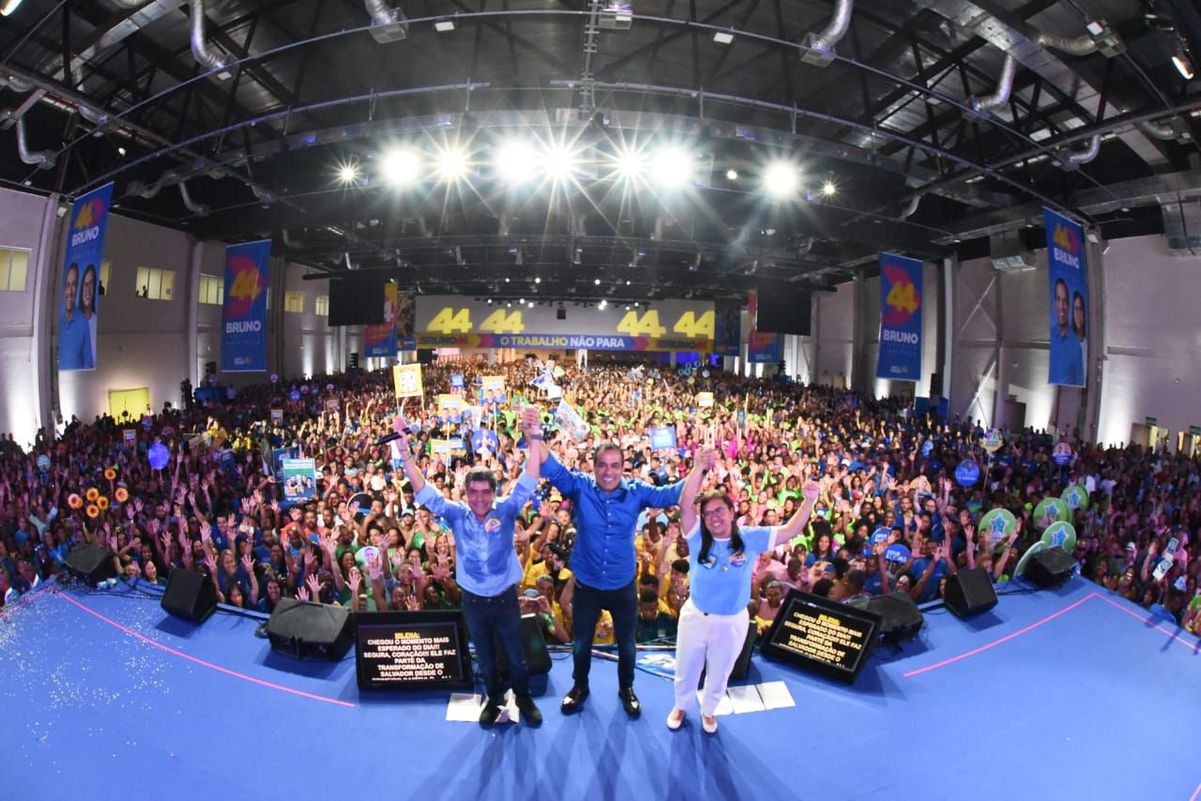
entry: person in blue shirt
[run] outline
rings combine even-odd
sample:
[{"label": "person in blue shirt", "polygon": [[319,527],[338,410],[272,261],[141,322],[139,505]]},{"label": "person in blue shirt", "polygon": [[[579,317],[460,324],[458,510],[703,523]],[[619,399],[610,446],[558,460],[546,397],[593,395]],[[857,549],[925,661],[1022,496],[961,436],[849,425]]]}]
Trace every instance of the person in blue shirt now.
[{"label": "person in blue shirt", "polygon": [[758,555],[786,543],[804,530],[821,488],[812,480],[803,487],[804,501],[783,527],[737,526],[732,498],[718,490],[697,497],[706,473],[717,464],[718,453],[710,448],[699,453],[695,467],[686,479],[680,503],[682,525],[689,547],[691,594],[679,615],[674,686],[675,704],[666,721],[670,730],[680,729],[688,710],[694,707],[702,669],[706,676],[702,691],[701,712],[703,730],[711,734],[717,731],[716,707],[724,695],[728,679],[745,641],[750,621],[747,607],[750,596],[751,576]]},{"label": "person in blue shirt", "polygon": [[1049,370],[1049,383],[1073,386],[1084,386],[1083,354],[1080,344],[1080,340],[1072,329],[1070,318],[1070,293],[1066,282],[1061,278],[1057,278],[1053,287],[1053,297],[1054,319],[1051,326],[1049,340],[1050,365]]},{"label": "person in blue shirt", "polygon": [[94,370],[93,352],[88,321],[77,311],[77,299],[79,279],[79,269],[77,264],[72,262],[65,271],[63,302],[60,308],[58,331],[58,367],[62,370]]},{"label": "person in blue shirt", "polygon": [[575,580],[573,599],[573,686],[561,703],[561,711],[566,715],[580,710],[590,691],[588,682],[595,629],[602,610],[611,612],[618,649],[619,696],[626,712],[632,719],[641,715],[641,705],[632,688],[635,674],[637,609],[635,540],[637,519],[644,508],[666,508],[677,504],[684,481],[657,488],[641,480],[623,478],[623,450],[616,442],[598,444],[593,455],[593,476],[567,470],[545,447],[540,448],[543,475],[565,497],[572,501],[577,532],[569,564]]},{"label": "person in blue shirt", "polygon": [[462,593],[462,608],[487,694],[478,722],[488,727],[499,719],[506,689],[500,679],[494,648],[494,636],[498,636],[509,663],[509,675],[518,709],[531,726],[538,726],[543,718],[530,693],[529,675],[521,644],[518,586],[524,574],[514,546],[514,521],[538,485],[540,465],[539,455],[540,423],[535,407],[525,408],[522,421],[529,450],[524,470],[508,497],[496,499],[497,480],[491,469],[473,468],[465,478],[466,503],[447,501],[436,487],[426,482],[411,453],[407,424],[400,415],[395,420],[402,465],[415,493],[414,501],[444,520],[454,533],[456,551],[455,576]]}]

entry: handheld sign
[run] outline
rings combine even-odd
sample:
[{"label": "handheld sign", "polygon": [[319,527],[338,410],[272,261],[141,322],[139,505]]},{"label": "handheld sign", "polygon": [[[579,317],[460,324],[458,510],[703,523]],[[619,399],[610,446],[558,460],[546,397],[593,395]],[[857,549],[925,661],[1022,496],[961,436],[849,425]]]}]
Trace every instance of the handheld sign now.
[{"label": "handheld sign", "polygon": [[656,450],[673,449],[677,447],[677,441],[676,430],[674,426],[651,427],[648,432],[651,449]]}]

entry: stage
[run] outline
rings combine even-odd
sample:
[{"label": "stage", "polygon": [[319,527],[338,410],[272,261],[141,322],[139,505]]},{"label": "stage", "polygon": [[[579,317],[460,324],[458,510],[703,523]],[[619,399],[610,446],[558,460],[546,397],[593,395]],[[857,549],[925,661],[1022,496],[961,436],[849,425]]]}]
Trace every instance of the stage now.
[{"label": "stage", "polygon": [[616,695],[616,664],[594,659],[590,698],[580,715],[560,716],[557,702],[571,685],[570,656],[557,653],[539,702],[546,719],[541,729],[506,724],[489,729],[447,719],[449,692],[362,694],[356,687],[353,650],[340,663],[296,662],[253,635],[260,619],[220,612],[198,627],[165,614],[153,589],[120,585],[106,592],[46,587],[8,607],[0,618],[0,786],[6,799],[202,799],[366,797],[437,799],[895,799],[1135,798],[1193,801],[1201,795],[1201,767],[1188,723],[1201,715],[1201,650],[1197,638],[1084,580],[1074,579],[1060,590],[1032,591],[1024,584],[1009,584],[994,611],[964,622],[942,609],[928,611],[922,635],[899,650],[877,649],[855,684],[848,687],[755,655],[748,684],[784,683],[796,706],[721,716],[717,735],[703,734],[697,713],[675,734],[663,724],[672,703],[670,681],[639,670],[635,686],[645,707],[641,720],[628,721]]}]

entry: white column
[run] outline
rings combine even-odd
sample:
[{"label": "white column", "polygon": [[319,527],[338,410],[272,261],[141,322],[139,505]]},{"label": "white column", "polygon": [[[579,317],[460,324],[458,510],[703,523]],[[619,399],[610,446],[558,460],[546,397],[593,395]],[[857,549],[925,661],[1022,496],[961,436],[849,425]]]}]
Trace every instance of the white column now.
[{"label": "white column", "polygon": [[[201,241],[193,241],[192,245],[185,299],[186,309],[185,346],[187,350],[187,371],[186,376],[193,386],[198,386],[201,377],[198,363],[199,287],[205,244]],[[219,339],[221,332],[219,327],[214,333]]]},{"label": "white column", "polygon": [[57,405],[53,401],[57,364],[51,329],[53,298],[56,293],[54,278],[59,271],[50,269],[58,258],[57,247],[59,240],[59,194],[51,194],[46,200],[40,230],[35,268],[34,299],[31,360],[35,375],[33,385],[34,401],[38,414],[38,425],[50,434],[54,434],[55,426],[54,410]]}]

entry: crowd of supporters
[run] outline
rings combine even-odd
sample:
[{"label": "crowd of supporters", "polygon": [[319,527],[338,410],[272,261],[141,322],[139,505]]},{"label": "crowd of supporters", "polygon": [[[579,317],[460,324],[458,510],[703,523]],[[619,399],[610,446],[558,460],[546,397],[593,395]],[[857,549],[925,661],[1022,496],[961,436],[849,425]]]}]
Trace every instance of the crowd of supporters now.
[{"label": "crowd of supporters", "polygon": [[[133,420],[71,421],[54,436],[24,447],[0,437],[0,607],[62,571],[71,546],[92,541],[111,549],[123,575],[161,584],[178,567],[207,572],[225,604],[269,613],[284,596],[348,605],[357,610],[456,608],[454,537],[427,511],[418,507],[389,447],[374,445],[402,410],[422,448],[420,470],[447,498],[462,499],[462,479],[473,464],[494,469],[503,496],[520,473],[525,453],[517,415],[527,402],[545,410],[547,442],[564,465],[590,472],[593,445],[610,439],[623,446],[626,473],[659,485],[683,478],[700,448],[711,444],[721,451],[716,481],[735,499],[739,525],[775,525],[790,518],[810,477],[822,488],[806,533],[759,560],[750,590],[751,613],[766,627],[791,586],[840,600],[901,589],[920,602],[938,599],[949,575],[966,567],[985,567],[998,582],[1011,576],[1021,555],[1042,533],[1033,512],[1040,501],[1076,484],[1088,490],[1088,500],[1072,513],[1081,575],[1189,629],[1201,627],[1201,556],[1190,544],[1201,534],[1201,462],[1183,456],[1131,446],[1100,446],[1031,429],[1005,433],[1002,447],[990,456],[980,448],[985,431],[972,421],[917,417],[893,399],[873,400],[835,389],[686,368],[612,366],[556,370],[563,397],[586,419],[587,431],[559,431],[545,389],[530,385],[544,368],[529,358],[503,365],[462,362],[424,367],[425,398],[397,402],[390,372],[331,376],[241,388],[231,400],[219,392]],[[521,512],[515,545],[524,568],[522,610],[540,615],[548,641],[566,643],[571,639],[573,510],[546,485]],[[677,509],[651,509],[638,522],[639,641],[670,640],[689,589],[688,560]],[[281,451],[315,460],[317,475],[312,498],[289,505],[276,468]],[[1012,512],[1019,524],[999,537],[977,528],[983,514],[999,506]],[[449,413],[433,401],[437,394],[459,394],[476,413]],[[674,425],[676,447],[652,450],[648,431]],[[964,458],[981,465],[980,479],[966,487],[954,476]],[[505,393],[477,394],[478,378],[503,375]],[[612,622],[602,616],[597,642],[612,642]]]}]

